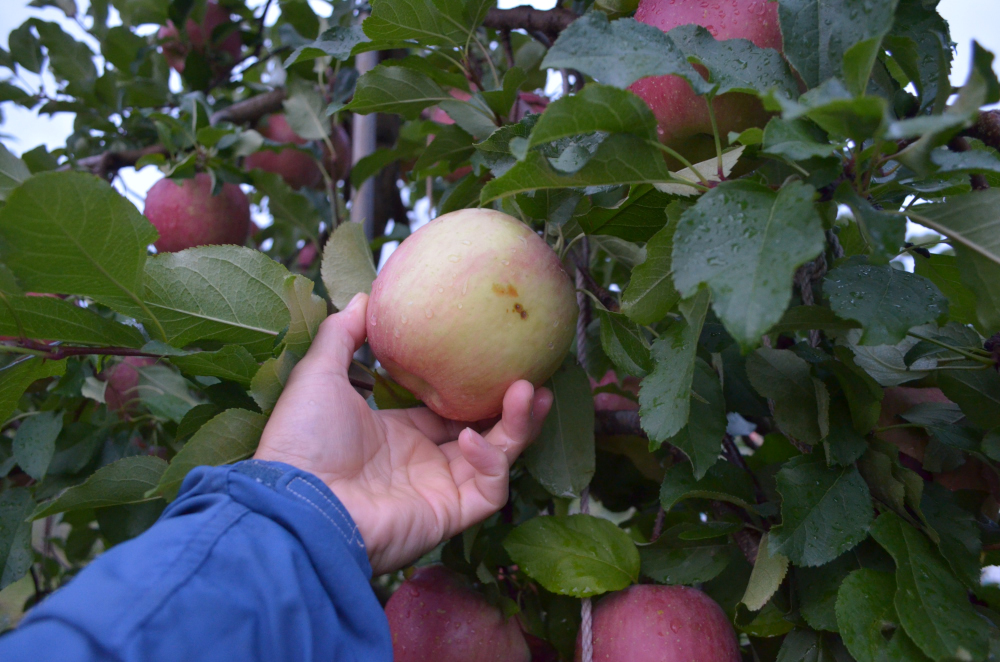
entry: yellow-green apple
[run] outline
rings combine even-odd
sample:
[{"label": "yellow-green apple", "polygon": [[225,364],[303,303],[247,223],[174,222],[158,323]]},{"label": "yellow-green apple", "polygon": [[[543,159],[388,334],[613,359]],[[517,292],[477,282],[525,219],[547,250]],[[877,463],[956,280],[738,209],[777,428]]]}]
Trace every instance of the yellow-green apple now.
[{"label": "yellow-green apple", "polygon": [[524,378],[538,387],[559,367],[572,341],[577,311],[574,287],[555,252],[528,226],[506,214],[486,209],[466,209],[442,215],[406,238],[387,261],[374,283],[367,311],[367,332],[372,351],[390,375],[442,417],[462,421],[477,421],[500,414],[505,391],[514,382]]},{"label": "yellow-green apple", "polygon": [[[741,656],[735,633],[723,610],[709,597],[699,590],[684,586],[634,585],[602,599],[593,612],[593,660],[632,662],[740,662]],[[581,643],[578,636],[576,662],[582,660]]]},{"label": "yellow-green apple", "polygon": [[[718,40],[741,38],[749,40],[759,47],[781,50],[782,40],[777,11],[778,3],[767,0],[714,0],[710,3],[691,0],[640,0],[634,17],[639,22],[655,26],[665,32],[684,24],[696,24],[705,27]],[[660,140],[694,162],[710,157],[714,150],[713,131],[705,98],[696,95],[684,79],[677,76],[661,76],[641,79],[628,88],[646,101],[657,119]],[[716,98],[712,104],[722,139],[731,131],[740,131],[755,126],[764,126],[769,116],[755,96],[739,93],[727,93]]]},{"label": "yellow-green apple", "polygon": [[161,252],[174,252],[201,245],[224,244],[244,244],[248,236],[250,225],[249,200],[237,185],[230,183],[223,184],[220,194],[212,196],[212,179],[207,173],[198,173],[194,178],[184,179],[180,183],[168,178],[161,179],[153,185],[147,193],[144,212],[148,220],[156,227],[160,236],[154,245]]},{"label": "yellow-green apple", "polygon": [[159,29],[156,37],[161,41],[163,54],[169,66],[179,73],[183,73],[188,54],[193,51],[203,54],[208,60],[215,75],[227,74],[239,59],[242,43],[239,33],[235,30],[235,25],[224,34],[216,33],[216,29],[228,23],[232,23],[229,11],[221,6],[214,0],[209,0],[205,6],[205,13],[200,23],[190,17],[185,24],[186,39],[181,36],[175,24],[171,21]]},{"label": "yellow-green apple", "polygon": [[505,619],[502,612],[464,582],[461,576],[441,566],[428,566],[420,569],[391,596],[385,608],[391,634],[394,662],[528,662],[531,658],[529,649],[516,618]]}]

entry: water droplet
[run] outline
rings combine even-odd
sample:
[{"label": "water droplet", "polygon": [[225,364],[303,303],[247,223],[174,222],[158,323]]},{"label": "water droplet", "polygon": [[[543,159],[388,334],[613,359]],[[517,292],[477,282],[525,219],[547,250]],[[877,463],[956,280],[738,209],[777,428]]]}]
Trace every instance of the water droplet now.
[{"label": "water droplet", "polygon": [[442,287],[438,287],[437,290],[439,293],[443,293],[444,292],[444,288]]},{"label": "water droplet", "polygon": [[425,317],[429,319],[433,317],[433,311],[429,308],[425,308],[424,311]]},{"label": "water droplet", "polygon": [[550,341],[547,345],[548,349],[554,349],[554,344],[551,342]]},{"label": "water droplet", "polygon": [[406,315],[401,315],[401,323],[405,325],[408,321],[408,319]]},{"label": "water droplet", "polygon": [[375,315],[371,315],[369,320],[372,326],[377,326],[377,321]]},{"label": "water droplet", "polygon": [[459,255],[452,254],[448,256],[448,260],[453,263],[457,263],[461,259]]},{"label": "water droplet", "polygon": [[468,280],[466,280],[462,288],[461,294],[464,295],[467,293],[468,285]]},{"label": "water droplet", "polygon": [[395,338],[399,338],[400,336],[400,332],[398,329],[394,329],[393,334]]},{"label": "water droplet", "polygon": [[468,240],[463,240],[461,243],[464,245],[471,245],[472,242]]},{"label": "water droplet", "polygon": [[559,321],[557,320],[556,319],[553,323],[553,327],[558,327],[559,325]]},{"label": "water droplet", "polygon": [[459,303],[460,304],[457,304],[458,309],[462,309],[463,308],[463,304]]},{"label": "water droplet", "polygon": [[502,258],[501,263],[505,266],[509,265],[509,261],[505,259],[503,259]]}]

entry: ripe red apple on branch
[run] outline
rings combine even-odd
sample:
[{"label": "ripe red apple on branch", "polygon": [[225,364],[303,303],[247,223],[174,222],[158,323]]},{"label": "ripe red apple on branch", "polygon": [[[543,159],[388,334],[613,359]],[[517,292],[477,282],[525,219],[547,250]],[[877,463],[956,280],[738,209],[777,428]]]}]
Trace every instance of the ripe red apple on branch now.
[{"label": "ripe red apple on branch", "polygon": [[[782,49],[782,38],[777,13],[778,3],[767,0],[714,0],[710,3],[687,0],[641,0],[634,17],[637,21],[654,26],[665,32],[682,25],[695,24],[705,27],[718,40],[740,38],[747,39],[762,48]],[[669,75],[640,79],[629,88],[649,105],[657,120],[660,140],[693,162],[709,158],[714,149],[713,129],[705,97],[697,96],[683,77]],[[741,93],[727,93],[714,98],[713,105],[720,136],[724,139],[729,132],[740,132],[751,127],[764,125],[769,117],[757,97]]]},{"label": "ripe red apple on branch", "polygon": [[405,239],[390,257],[374,283],[367,313],[367,334],[372,351],[391,376],[442,417],[463,421],[476,421],[499,415],[507,387],[521,378],[539,386],[559,367],[572,342],[577,311],[575,289],[555,252],[528,226],[506,214],[486,209],[466,209],[442,215]]},{"label": "ripe red apple on branch", "polygon": [[159,239],[154,244],[159,252],[174,252],[201,245],[226,244],[244,244],[248,236],[250,225],[249,200],[236,184],[224,183],[220,195],[212,195],[212,178],[206,173],[199,173],[193,178],[183,180],[179,183],[169,178],[162,179],[154,184],[147,193],[144,213],[160,234]]},{"label": "ripe red apple on branch", "polygon": [[[214,0],[209,0],[205,6],[205,11],[201,22],[197,22],[192,18],[188,18],[185,24],[186,39],[171,20],[157,32],[157,38],[161,41],[163,54],[169,66],[179,73],[184,73],[187,57],[192,51],[204,55],[208,60],[215,76],[228,73],[239,59],[242,43],[240,36],[231,20],[230,12],[221,6]],[[225,24],[233,24],[231,29]],[[216,32],[222,25],[226,27]]]},{"label": "ripe red apple on branch", "polygon": [[420,569],[393,594],[385,608],[392,638],[394,662],[526,662],[532,658],[516,618],[505,619],[503,613],[465,583],[461,576],[441,566],[429,566]]},{"label": "ripe red apple on branch", "polygon": [[126,357],[120,362],[111,367],[105,374],[105,380],[107,384],[105,391],[105,401],[109,410],[129,412],[135,410],[139,400],[138,382],[140,377],[139,369],[156,363],[156,359],[147,357]]},{"label": "ripe red apple on branch", "polygon": [[[248,155],[245,160],[245,166],[248,170],[259,169],[281,175],[285,182],[294,189],[309,188],[319,188],[323,186],[323,177],[316,159],[304,152],[293,148],[288,148],[277,151],[266,149]],[[332,179],[336,181],[346,178],[350,170],[351,150],[350,140],[342,126],[338,124],[333,127],[330,138],[335,154],[324,145],[322,149],[324,165]],[[305,145],[308,141],[296,134],[289,124],[284,114],[273,114],[260,122],[258,130],[264,137],[274,142],[298,145]]]},{"label": "ripe red apple on branch", "polygon": [[[718,604],[701,591],[685,586],[635,585],[600,600],[593,614],[593,660],[616,662],[740,662],[741,656],[735,633],[725,614]],[[581,661],[581,643],[578,638],[576,661]]]}]

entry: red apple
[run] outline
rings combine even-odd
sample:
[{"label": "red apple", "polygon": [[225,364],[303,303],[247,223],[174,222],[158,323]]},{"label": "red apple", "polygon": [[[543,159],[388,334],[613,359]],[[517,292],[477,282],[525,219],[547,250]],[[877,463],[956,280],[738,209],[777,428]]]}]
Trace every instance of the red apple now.
[{"label": "red apple", "polygon": [[[722,608],[704,593],[696,589],[682,586],[635,585],[602,599],[593,612],[593,661],[606,662],[740,662],[741,656],[735,633]],[[578,636],[576,661],[582,660],[580,640]]]},{"label": "red apple", "polygon": [[242,42],[239,33],[234,29],[214,42],[212,36],[216,28],[231,22],[230,12],[221,6],[214,0],[209,0],[206,4],[204,16],[200,24],[190,17],[185,24],[187,39],[182,38],[173,22],[169,20],[156,34],[162,45],[162,50],[168,65],[179,73],[183,73],[187,56],[193,50],[205,54],[210,60],[213,70],[217,75],[230,71],[238,60],[241,52]]},{"label": "red apple", "polygon": [[105,378],[107,384],[105,392],[105,401],[109,410],[130,412],[134,411],[139,400],[138,384],[140,376],[139,369],[156,363],[156,359],[148,357],[126,357],[107,371]]},{"label": "red apple", "polygon": [[[320,168],[315,159],[305,152],[295,149],[284,149],[277,151],[265,149],[246,156],[245,163],[247,169],[259,169],[281,175],[287,184],[294,189],[322,187],[324,182]],[[337,154],[331,154],[327,148],[323,146],[324,164],[334,181],[344,179],[349,172],[351,156],[350,141],[343,128],[338,123],[333,130],[330,140]],[[309,142],[295,133],[288,123],[284,114],[274,114],[263,120],[258,130],[264,137],[275,142],[303,145]]]},{"label": "red apple", "polygon": [[247,239],[250,225],[249,200],[236,184],[224,183],[220,195],[212,195],[211,177],[206,173],[199,173],[194,178],[181,180],[181,184],[165,177],[154,184],[147,193],[144,212],[149,221],[156,227],[160,236],[155,245],[159,252],[174,252],[201,245],[226,244],[243,245]]},{"label": "red apple", "polygon": [[[718,40],[741,38],[750,40],[757,46],[782,50],[782,40],[777,11],[778,3],[767,0],[714,0],[710,3],[690,0],[641,0],[634,17],[639,22],[655,26],[665,32],[682,25],[693,24],[704,26]],[[714,146],[713,132],[705,98],[696,95],[684,79],[676,76],[642,78],[629,88],[647,103],[658,121],[658,131],[661,141],[693,161],[708,157]],[[713,103],[720,136],[724,139],[729,132],[741,131],[754,126],[764,126],[769,116],[757,98],[749,94],[729,93],[717,97]]]},{"label": "red apple", "polygon": [[503,613],[465,583],[461,576],[441,566],[429,566],[420,569],[391,596],[385,608],[393,643],[394,662],[527,662],[531,659],[529,649],[516,618],[505,619]]},{"label": "red apple", "polygon": [[[613,393],[599,393],[594,396],[595,411],[634,411],[639,409],[638,403],[624,396]],[[627,376],[620,383],[616,374],[613,370],[608,370],[599,382],[590,377],[592,389],[611,384],[615,384],[625,391],[638,395],[641,380],[635,377]]]},{"label": "red apple", "polygon": [[373,285],[367,312],[367,334],[372,351],[390,375],[442,417],[463,421],[477,421],[499,415],[505,391],[520,378],[541,386],[560,365],[572,341],[577,313],[575,290],[556,253],[528,226],[506,214],[486,209],[465,209],[440,216],[405,239],[389,258]]}]

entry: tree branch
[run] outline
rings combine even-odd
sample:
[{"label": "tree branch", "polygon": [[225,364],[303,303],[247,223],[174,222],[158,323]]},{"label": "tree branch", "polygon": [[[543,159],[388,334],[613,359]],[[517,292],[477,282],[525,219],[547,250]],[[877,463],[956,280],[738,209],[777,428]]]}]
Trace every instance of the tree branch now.
[{"label": "tree branch", "polygon": [[523,29],[530,33],[535,32],[540,32],[550,35],[556,34],[563,30],[578,17],[575,13],[569,10],[557,7],[550,10],[539,10],[527,5],[523,5],[509,9],[490,9],[483,24],[487,28],[506,30]]},{"label": "tree branch", "polygon": [[[123,150],[113,150],[80,159],[73,163],[66,164],[60,168],[65,171],[74,167],[81,168],[106,179],[111,179],[119,169],[134,166],[142,157],[152,154],[168,154],[168,150],[162,145],[152,145],[143,148]],[[212,124],[226,121],[238,124],[252,123],[266,115],[281,110],[285,95],[285,89],[279,88],[236,103],[213,114],[211,118]]]}]

